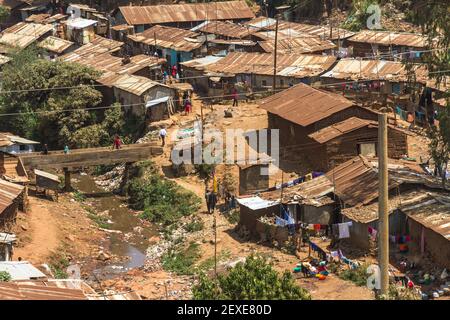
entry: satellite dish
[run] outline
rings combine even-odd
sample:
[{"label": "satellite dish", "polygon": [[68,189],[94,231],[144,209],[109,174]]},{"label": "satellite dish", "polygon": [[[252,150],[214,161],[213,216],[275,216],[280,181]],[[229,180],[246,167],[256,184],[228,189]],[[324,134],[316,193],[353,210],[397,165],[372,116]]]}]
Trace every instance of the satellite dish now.
[{"label": "satellite dish", "polygon": [[71,265],[67,267],[66,272],[67,274],[69,279],[81,279],[81,271],[79,265]]},{"label": "satellite dish", "polygon": [[72,19],[81,17],[81,10],[79,8],[69,5],[66,12],[68,14],[70,14],[71,18]]}]

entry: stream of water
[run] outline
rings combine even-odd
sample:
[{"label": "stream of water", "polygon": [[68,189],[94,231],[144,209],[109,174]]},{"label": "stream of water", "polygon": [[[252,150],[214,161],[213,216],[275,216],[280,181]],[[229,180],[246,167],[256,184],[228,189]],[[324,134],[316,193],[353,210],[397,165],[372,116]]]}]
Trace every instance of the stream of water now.
[{"label": "stream of water", "polygon": [[146,250],[150,243],[149,239],[158,234],[156,228],[152,227],[144,226],[134,211],[128,208],[127,204],[125,199],[103,189],[95,184],[94,180],[91,176],[83,174],[74,175],[74,187],[86,196],[87,200],[92,206],[91,208],[97,213],[107,212],[109,216],[110,229],[119,231],[122,233],[110,233],[110,237],[108,243],[108,249],[114,255],[122,258],[123,262],[109,264],[94,271],[95,275],[98,279],[109,279],[133,268],[137,268],[144,265],[146,256]]}]

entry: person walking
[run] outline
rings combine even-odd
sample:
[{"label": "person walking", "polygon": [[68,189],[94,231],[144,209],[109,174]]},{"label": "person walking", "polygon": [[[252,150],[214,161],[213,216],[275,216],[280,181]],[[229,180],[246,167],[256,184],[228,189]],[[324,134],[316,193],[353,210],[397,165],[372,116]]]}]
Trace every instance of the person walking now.
[{"label": "person walking", "polygon": [[45,155],[48,155],[49,151],[48,149],[48,145],[46,144],[44,144],[42,153]]},{"label": "person walking", "polygon": [[117,150],[121,148],[122,142],[119,136],[119,135],[116,134],[114,140],[113,145],[113,149],[117,149]]},{"label": "person walking", "polygon": [[167,135],[167,132],[165,128],[163,126],[159,132],[159,136],[162,141],[162,147],[166,146],[165,145],[165,139]]},{"label": "person walking", "polygon": [[69,149],[68,145],[65,145],[64,149],[64,153],[66,154],[70,154],[68,153],[70,152]]},{"label": "person walking", "polygon": [[209,189],[206,189],[205,192],[205,199],[207,207],[208,214],[212,213],[211,212],[210,201],[210,195],[211,193]]},{"label": "person walking", "polygon": [[185,114],[188,115],[191,111],[192,107],[191,102],[189,97],[187,97],[184,103],[185,105]]},{"label": "person walking", "polygon": [[233,87],[232,95],[233,97],[233,105],[231,106],[235,107],[234,106],[238,107],[238,92],[236,88],[237,87]]}]

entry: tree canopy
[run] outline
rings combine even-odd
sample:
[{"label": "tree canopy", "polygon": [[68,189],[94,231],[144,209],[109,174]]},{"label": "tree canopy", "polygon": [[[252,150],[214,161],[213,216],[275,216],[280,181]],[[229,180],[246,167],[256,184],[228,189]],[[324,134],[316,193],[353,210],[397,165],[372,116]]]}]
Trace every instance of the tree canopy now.
[{"label": "tree canopy", "polygon": [[[427,0],[411,0],[411,8],[409,14],[413,22],[421,26],[423,32],[429,37],[429,43],[434,43],[432,48],[437,49],[429,53],[425,58],[428,68],[430,78],[434,78],[437,84],[441,84],[445,81],[449,81],[450,59],[450,53],[449,49],[450,41],[450,6],[448,0],[425,1]],[[442,178],[442,182],[445,186],[445,172],[450,160],[450,92],[447,90],[444,94],[448,105],[440,109],[438,115],[439,125],[430,127],[427,133],[431,139],[429,148],[430,154],[434,161]]]},{"label": "tree canopy", "polygon": [[[3,116],[6,121],[0,121],[0,130],[13,132],[49,145],[53,147],[62,147],[67,144],[71,147],[81,147],[101,145],[108,141],[112,130],[121,125],[121,108],[113,108],[104,113],[88,109],[97,106],[102,102],[102,94],[93,87],[94,81],[99,75],[97,71],[82,65],[60,61],[51,61],[39,58],[40,51],[34,47],[24,50],[11,53],[12,62],[4,67],[2,79],[2,88],[0,92],[0,113],[11,115]],[[99,122],[100,118],[105,118],[103,123]]]},{"label": "tree canopy", "polygon": [[244,263],[239,263],[226,274],[217,276],[217,278],[211,279],[205,275],[201,275],[198,284],[193,287],[193,293],[194,299],[203,300],[238,300],[261,299],[288,300],[293,300],[297,299],[304,300],[310,300],[311,298],[308,291],[298,286],[288,271],[280,275],[273,268],[263,257],[253,255],[248,257]]}]

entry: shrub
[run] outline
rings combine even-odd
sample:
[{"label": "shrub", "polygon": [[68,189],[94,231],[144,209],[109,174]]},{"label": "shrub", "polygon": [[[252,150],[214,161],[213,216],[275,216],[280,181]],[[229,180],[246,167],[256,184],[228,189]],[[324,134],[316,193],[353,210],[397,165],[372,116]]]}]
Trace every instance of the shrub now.
[{"label": "shrub", "polygon": [[213,300],[218,299],[233,300],[266,299],[289,300],[297,299],[306,300],[312,299],[308,291],[298,286],[288,271],[280,275],[273,268],[262,256],[248,256],[245,263],[239,263],[226,274],[220,275],[214,279],[210,279],[205,274],[201,274],[198,284],[193,287],[193,293],[194,299],[201,300]]},{"label": "shrub", "polygon": [[164,269],[168,271],[174,272],[180,275],[189,275],[194,273],[194,269],[193,267],[195,263],[200,256],[200,252],[199,245],[191,242],[187,248],[180,250],[172,249],[162,257],[162,264]]},{"label": "shrub", "polygon": [[10,274],[6,271],[0,271],[0,282],[7,282],[11,281],[12,278]]},{"label": "shrub", "polygon": [[130,205],[133,209],[140,210],[144,210],[140,217],[151,222],[158,222],[167,225],[174,223],[182,217],[190,215],[197,211],[200,207],[201,201],[195,194],[180,187],[174,182],[166,179],[155,173],[151,173],[148,177],[142,178],[132,178],[127,187],[128,190]]},{"label": "shrub", "polygon": [[202,220],[198,218],[194,219],[185,225],[184,227],[187,232],[194,232],[203,230],[204,226],[204,224]]},{"label": "shrub", "polygon": [[369,275],[366,271],[368,267],[368,265],[362,265],[355,269],[348,269],[338,272],[338,275],[341,279],[351,281],[355,283],[356,285],[361,286],[366,286],[367,284],[367,280]]}]

